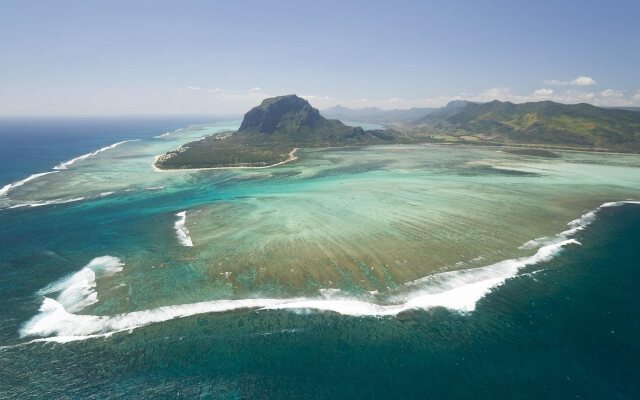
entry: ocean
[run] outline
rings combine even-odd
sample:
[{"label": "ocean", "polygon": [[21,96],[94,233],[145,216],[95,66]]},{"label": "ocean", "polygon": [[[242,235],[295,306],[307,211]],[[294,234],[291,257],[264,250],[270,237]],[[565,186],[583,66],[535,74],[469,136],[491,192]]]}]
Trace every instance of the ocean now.
[{"label": "ocean", "polygon": [[512,154],[500,147],[425,145],[300,150],[298,161],[262,170],[156,171],[152,166],[153,157],[210,133],[236,129],[240,120],[207,118],[0,119],[0,398],[416,398],[631,399],[640,397],[638,277],[640,230],[640,156],[561,151],[552,159]]}]

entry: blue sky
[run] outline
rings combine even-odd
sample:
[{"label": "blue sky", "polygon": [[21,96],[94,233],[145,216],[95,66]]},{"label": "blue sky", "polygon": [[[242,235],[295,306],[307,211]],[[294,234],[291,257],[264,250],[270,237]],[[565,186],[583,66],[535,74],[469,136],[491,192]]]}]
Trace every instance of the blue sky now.
[{"label": "blue sky", "polygon": [[305,96],[319,108],[340,104],[356,107],[404,108],[414,106],[440,106],[452,99],[530,101],[548,99],[571,103],[583,101],[601,105],[640,105],[640,1],[320,1],[311,3],[299,1],[13,1],[1,0],[0,23],[0,115],[240,114],[267,96],[294,93]]}]

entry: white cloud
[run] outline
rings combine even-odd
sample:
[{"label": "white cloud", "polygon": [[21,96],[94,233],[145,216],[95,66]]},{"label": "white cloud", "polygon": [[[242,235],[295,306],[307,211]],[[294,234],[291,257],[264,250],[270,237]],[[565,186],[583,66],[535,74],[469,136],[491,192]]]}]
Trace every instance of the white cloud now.
[{"label": "white cloud", "polygon": [[603,90],[600,94],[600,96],[607,98],[622,98],[624,97],[624,93],[622,91],[618,90],[610,89],[605,89],[607,90]]},{"label": "white cloud", "polygon": [[495,100],[508,99],[513,97],[512,93],[511,88],[507,87],[498,87],[496,88],[491,88],[484,91],[479,94],[479,98],[484,99],[491,100]]},{"label": "white cloud", "polygon": [[[475,102],[486,102],[496,100],[517,103],[532,102],[546,100],[569,104],[582,103],[589,103],[602,106],[640,106],[640,89],[634,92],[622,90],[610,89],[594,92],[584,89],[586,80],[581,78],[592,78],[584,77],[579,77],[569,82],[582,82],[581,84],[573,83],[568,83],[566,88],[555,88],[543,87],[524,94],[517,93],[510,87],[495,87],[476,92],[464,92],[457,95],[415,98],[395,97],[373,98],[359,97],[337,97],[320,94],[308,94],[300,96],[311,102],[312,106],[322,109],[339,104],[351,108],[378,107],[384,109],[406,109],[414,107],[440,107],[453,100],[467,100]],[[169,92],[180,93],[184,96],[189,95],[192,106],[195,110],[195,104],[216,104],[215,108],[237,110],[236,112],[243,112],[258,104],[266,98],[291,92],[291,89],[281,89],[276,93],[272,94],[264,92],[260,87],[254,87],[247,89],[228,89],[216,87],[209,88],[193,85]],[[184,97],[179,104],[186,104]]]},{"label": "white cloud", "polygon": [[565,92],[557,97],[556,101],[566,103],[592,102],[596,97],[595,93],[591,92],[587,92],[582,90],[576,89],[570,89]]},{"label": "white cloud", "polygon": [[445,96],[418,98],[409,99],[400,97],[394,97],[378,99],[339,98],[328,96],[319,96],[313,95],[303,96],[315,106],[321,109],[339,104],[350,108],[377,107],[384,109],[405,109],[413,107],[440,107],[453,100],[467,100],[475,102],[486,102],[496,100],[516,103],[533,102],[547,100],[568,104],[587,103],[602,106],[640,106],[640,89],[632,95],[626,96],[625,91],[609,89],[597,93],[577,88],[569,88],[560,91],[549,88],[543,88],[537,89],[528,94],[516,94],[511,87],[495,87],[478,92],[468,92],[452,96]]},{"label": "white cloud", "polygon": [[601,91],[598,103],[605,106],[636,106],[640,105],[640,91],[633,95],[628,97],[626,95],[626,91],[621,90],[609,89]]},{"label": "white cloud", "polygon": [[553,95],[554,94],[554,90],[547,88],[542,88],[534,91],[533,94],[534,97],[549,97]]},{"label": "white cloud", "polygon": [[594,85],[598,83],[593,79],[594,78],[584,76],[580,76],[572,81],[571,80],[571,84],[577,86],[585,86]]},{"label": "white cloud", "polygon": [[584,76],[579,76],[572,80],[565,81],[559,80],[545,80],[544,83],[551,86],[588,86],[598,84],[592,77]]}]

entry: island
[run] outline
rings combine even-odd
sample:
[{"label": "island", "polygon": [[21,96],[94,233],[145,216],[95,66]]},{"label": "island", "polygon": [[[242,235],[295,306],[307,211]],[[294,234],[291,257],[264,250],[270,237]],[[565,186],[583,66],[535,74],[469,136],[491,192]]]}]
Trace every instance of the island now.
[{"label": "island", "polygon": [[[395,110],[384,115],[390,121],[386,129],[370,130],[346,125],[339,120],[326,118],[306,100],[295,95],[287,95],[265,99],[262,103],[245,114],[238,131],[218,133],[190,143],[156,158],[153,165],[159,169],[238,168],[266,168],[295,160],[297,148],[360,146],[383,144],[444,143],[522,147],[530,150],[506,150],[519,155],[553,158],[559,156],[547,150],[554,149],[639,153],[640,149],[640,111],[602,108],[587,104],[563,104],[547,101],[517,104],[498,101],[479,103],[457,100],[437,109],[422,109],[422,117],[407,122],[407,115],[415,115],[416,109],[401,115]],[[342,107],[341,112],[346,115],[346,108]]]}]

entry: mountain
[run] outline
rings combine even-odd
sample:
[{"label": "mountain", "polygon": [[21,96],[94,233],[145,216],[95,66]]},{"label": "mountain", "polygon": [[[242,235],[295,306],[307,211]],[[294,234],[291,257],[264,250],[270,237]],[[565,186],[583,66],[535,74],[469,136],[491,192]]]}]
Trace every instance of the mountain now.
[{"label": "mountain", "polygon": [[[359,127],[350,127],[337,120],[328,119],[321,116],[319,111],[310,105],[308,101],[295,95],[288,95],[265,99],[260,105],[253,108],[245,114],[241,125],[238,131],[238,135],[255,134],[268,134],[274,136],[290,136],[297,141],[306,141],[312,136],[343,135],[353,137],[363,134],[363,129]],[[258,135],[261,140],[272,140],[272,137]]]},{"label": "mountain", "polygon": [[380,130],[366,131],[359,127],[347,126],[338,120],[325,118],[305,100],[295,95],[288,95],[265,99],[262,103],[246,113],[238,131],[212,135],[201,140],[188,143],[176,150],[159,157],[155,164],[160,169],[171,169],[198,168],[241,166],[257,167],[269,165],[291,159],[295,148],[308,147],[356,146],[397,142],[397,133],[390,130]]},{"label": "mountain", "polygon": [[474,141],[488,141],[504,143],[545,145],[615,151],[640,152],[640,113],[632,111],[602,108],[583,103],[570,105],[546,101],[517,104],[509,102],[493,101],[486,103],[468,103],[461,107],[447,107],[413,122],[413,126],[427,132],[465,138]]},{"label": "mountain", "polygon": [[416,120],[438,110],[437,108],[417,108],[403,109],[385,110],[375,107],[370,107],[358,109],[353,109],[339,105],[322,110],[322,115],[330,118],[334,118],[345,121],[362,121],[380,123],[404,123]]}]

